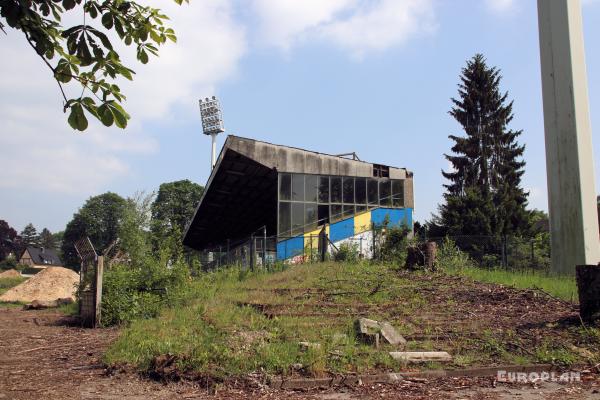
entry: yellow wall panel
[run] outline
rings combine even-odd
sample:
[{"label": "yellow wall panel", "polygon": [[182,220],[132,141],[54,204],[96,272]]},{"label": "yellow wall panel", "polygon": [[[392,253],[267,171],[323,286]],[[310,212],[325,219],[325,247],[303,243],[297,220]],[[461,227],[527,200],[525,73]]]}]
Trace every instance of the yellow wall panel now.
[{"label": "yellow wall panel", "polygon": [[361,214],[358,214],[354,216],[354,233],[355,235],[369,230],[371,229],[371,213],[372,212],[368,211]]}]

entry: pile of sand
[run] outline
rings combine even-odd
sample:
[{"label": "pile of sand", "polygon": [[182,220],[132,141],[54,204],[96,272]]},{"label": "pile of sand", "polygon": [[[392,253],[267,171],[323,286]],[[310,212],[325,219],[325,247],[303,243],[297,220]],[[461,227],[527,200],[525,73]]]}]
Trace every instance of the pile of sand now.
[{"label": "pile of sand", "polygon": [[15,269],[11,269],[0,273],[0,279],[7,278],[12,278],[21,277],[20,273],[16,270]]},{"label": "pile of sand", "polygon": [[70,298],[75,300],[76,285],[79,283],[79,275],[72,270],[61,267],[50,267],[43,270],[24,282],[10,289],[0,297],[0,301],[11,302],[24,302],[28,303],[35,300],[42,301],[52,301],[61,298]]}]

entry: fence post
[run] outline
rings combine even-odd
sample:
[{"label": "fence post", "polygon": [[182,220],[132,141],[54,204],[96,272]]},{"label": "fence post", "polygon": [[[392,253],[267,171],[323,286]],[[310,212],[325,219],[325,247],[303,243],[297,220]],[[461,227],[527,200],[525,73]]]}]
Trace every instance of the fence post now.
[{"label": "fence post", "polygon": [[263,268],[266,268],[267,250],[267,233],[266,226],[264,226],[263,229],[263,255],[262,260]]},{"label": "fence post", "polygon": [[95,310],[94,323],[93,327],[95,328],[99,326],[101,322],[101,314],[102,288],[103,275],[104,263],[104,256],[98,256],[95,278],[96,278],[95,287],[95,307],[94,305]]},{"label": "fence post", "polygon": [[328,241],[325,227],[324,225],[319,235],[319,241],[320,259],[323,263],[326,259],[327,249],[328,245]]},{"label": "fence post", "polygon": [[362,235],[359,239],[359,257],[362,258],[363,254],[363,239]]},{"label": "fence post", "polygon": [[532,239],[530,239],[531,257],[531,261],[530,263],[532,268],[535,268],[534,261],[535,257],[534,250],[534,240]]},{"label": "fence post", "polygon": [[255,266],[254,262],[255,256],[255,238],[253,234],[252,234],[250,238],[250,267],[251,271],[254,271],[254,266]]}]

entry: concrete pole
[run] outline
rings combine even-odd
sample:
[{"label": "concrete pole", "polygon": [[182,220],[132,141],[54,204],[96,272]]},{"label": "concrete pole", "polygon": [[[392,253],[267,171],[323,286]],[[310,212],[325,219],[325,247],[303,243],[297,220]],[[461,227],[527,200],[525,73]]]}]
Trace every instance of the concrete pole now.
[{"label": "concrete pole", "polygon": [[211,172],[214,167],[216,163],[216,140],[217,134],[215,133],[213,133],[209,136],[211,136],[211,140],[212,144],[211,145]]},{"label": "concrete pole", "polygon": [[547,172],[552,250],[552,269],[554,273],[574,275],[576,265],[596,265],[600,260],[600,246],[597,211],[591,130],[589,112],[581,8],[579,0],[538,0],[538,10],[543,98]]}]

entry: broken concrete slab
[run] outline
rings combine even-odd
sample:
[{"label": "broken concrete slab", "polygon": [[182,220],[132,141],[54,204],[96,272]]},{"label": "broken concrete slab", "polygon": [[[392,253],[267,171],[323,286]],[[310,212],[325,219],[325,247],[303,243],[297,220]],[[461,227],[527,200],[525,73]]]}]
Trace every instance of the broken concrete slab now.
[{"label": "broken concrete slab", "polygon": [[387,322],[378,322],[378,321],[365,318],[359,318],[356,322],[356,327],[359,338],[366,342],[378,345],[380,336],[384,338],[389,343],[396,346],[406,344],[405,338],[401,336],[391,324]]},{"label": "broken concrete slab", "polygon": [[441,362],[449,362],[453,360],[450,354],[446,352],[420,352],[416,351],[414,352],[389,352],[390,355],[394,360],[404,362],[428,362],[432,361]]},{"label": "broken concrete slab", "polygon": [[400,345],[404,346],[407,342],[405,338],[397,332],[393,326],[387,322],[380,322],[381,330],[381,334],[385,340],[389,343],[393,345]]},{"label": "broken concrete slab", "polygon": [[303,341],[298,343],[302,350],[305,351],[309,350],[310,349],[316,350],[321,348],[321,344],[319,343],[315,343]]}]

